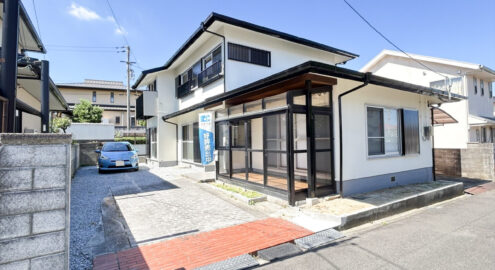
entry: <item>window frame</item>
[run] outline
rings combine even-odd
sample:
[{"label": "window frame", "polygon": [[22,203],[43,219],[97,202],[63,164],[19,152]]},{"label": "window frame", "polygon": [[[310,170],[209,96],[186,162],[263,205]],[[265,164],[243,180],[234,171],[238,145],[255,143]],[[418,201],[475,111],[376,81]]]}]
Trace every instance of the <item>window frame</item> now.
[{"label": "window frame", "polygon": [[114,92],[110,92],[110,103],[112,103],[113,104],[115,100],[114,99]]},{"label": "window frame", "polygon": [[477,85],[477,81],[478,81],[476,77],[473,77],[474,94],[475,95],[477,95],[478,91]]},{"label": "window frame", "polygon": [[119,124],[120,126],[121,122],[121,117],[119,116],[115,116],[115,124]]},{"label": "window frame", "polygon": [[92,94],[92,102],[94,102],[95,103],[97,99],[97,95],[96,91],[93,91]]},{"label": "window frame", "polygon": [[484,83],[483,79],[480,79],[480,84],[481,96],[484,96]]},{"label": "window frame", "polygon": [[[396,157],[400,157],[404,156],[403,141],[402,118],[399,112],[402,108],[391,106],[376,105],[370,104],[365,104],[365,146],[366,144],[365,150],[367,159],[387,158]],[[369,155],[369,143],[368,141],[370,137],[368,135],[368,108],[383,109],[383,130],[384,150],[384,154],[374,155]],[[397,117],[398,123],[397,125],[398,133],[397,141],[399,152],[387,153],[385,146],[385,141],[386,137],[385,130],[385,109],[391,110],[395,110],[397,113]],[[375,138],[381,138],[380,136]],[[410,110],[415,110],[414,108]]]}]

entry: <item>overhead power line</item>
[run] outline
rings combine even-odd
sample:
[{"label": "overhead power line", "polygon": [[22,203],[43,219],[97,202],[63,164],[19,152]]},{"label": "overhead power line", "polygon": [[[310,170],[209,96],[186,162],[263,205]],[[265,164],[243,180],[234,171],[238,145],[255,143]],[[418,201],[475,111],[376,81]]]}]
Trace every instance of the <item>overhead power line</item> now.
[{"label": "overhead power line", "polygon": [[64,45],[50,44],[45,45],[48,47],[59,48],[73,48],[92,49],[116,49],[123,48],[120,46],[89,46],[71,45]]},{"label": "overhead power line", "polygon": [[41,32],[40,28],[39,23],[37,12],[36,6],[35,4],[35,0],[32,0],[33,7],[36,21],[37,27],[38,32],[41,39]]},{"label": "overhead power line", "polygon": [[[119,22],[111,5],[109,1],[110,0],[106,0],[106,1],[111,12],[113,18],[118,28],[121,32],[124,32],[124,29]],[[125,34],[125,33],[121,35],[123,38],[123,39],[127,46],[131,47],[129,42]],[[135,62],[138,62],[137,58],[133,52],[134,51],[130,51],[131,54],[134,59]],[[138,64],[137,66],[139,67]]]},{"label": "overhead power line", "polygon": [[377,33],[390,44],[403,53],[408,57],[420,65],[433,72],[447,79],[447,80],[450,79],[446,76],[436,71],[420,61],[416,59],[407,53],[398,46],[388,38],[382,33],[374,26],[362,15],[347,1],[343,0],[363,21]]}]

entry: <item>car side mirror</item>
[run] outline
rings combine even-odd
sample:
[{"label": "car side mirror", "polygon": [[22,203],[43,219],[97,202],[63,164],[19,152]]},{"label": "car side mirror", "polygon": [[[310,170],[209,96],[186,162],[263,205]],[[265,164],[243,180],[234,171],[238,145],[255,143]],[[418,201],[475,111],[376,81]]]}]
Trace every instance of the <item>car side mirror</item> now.
[{"label": "car side mirror", "polygon": [[95,154],[96,153],[100,154],[101,152],[101,150],[95,150]]}]

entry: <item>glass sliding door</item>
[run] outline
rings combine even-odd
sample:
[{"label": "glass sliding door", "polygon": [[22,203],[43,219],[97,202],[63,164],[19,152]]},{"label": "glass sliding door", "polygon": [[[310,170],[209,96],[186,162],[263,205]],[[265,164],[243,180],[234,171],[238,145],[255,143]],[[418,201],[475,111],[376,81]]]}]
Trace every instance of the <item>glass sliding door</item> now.
[{"label": "glass sliding door", "polygon": [[326,195],[334,192],[333,169],[332,137],[333,129],[332,125],[331,96],[331,91],[317,91],[311,92],[311,107],[310,112],[312,121],[311,125],[313,137],[312,138],[312,148],[311,155],[313,162],[312,166],[314,179],[315,196],[321,196]]}]

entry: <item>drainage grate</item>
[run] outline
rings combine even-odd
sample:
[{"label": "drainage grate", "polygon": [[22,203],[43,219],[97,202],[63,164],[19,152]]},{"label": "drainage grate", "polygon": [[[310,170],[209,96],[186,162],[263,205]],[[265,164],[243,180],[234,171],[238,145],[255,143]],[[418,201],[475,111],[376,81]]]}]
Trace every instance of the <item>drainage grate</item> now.
[{"label": "drainage grate", "polygon": [[300,248],[304,250],[306,250],[318,247],[332,242],[336,240],[337,239],[344,237],[344,235],[337,231],[333,229],[329,229],[327,230],[321,231],[309,236],[308,236],[298,239],[295,240],[296,245]]},{"label": "drainage grate", "polygon": [[251,267],[257,266],[259,265],[257,261],[251,256],[247,254],[246,254],[235,257],[222,261],[203,266],[195,269],[198,270],[234,270],[245,269]]},{"label": "drainage grate", "polygon": [[273,260],[296,255],[302,253],[302,250],[295,245],[291,243],[286,243],[277,246],[258,251],[257,253],[260,258],[267,261],[273,261]]}]

